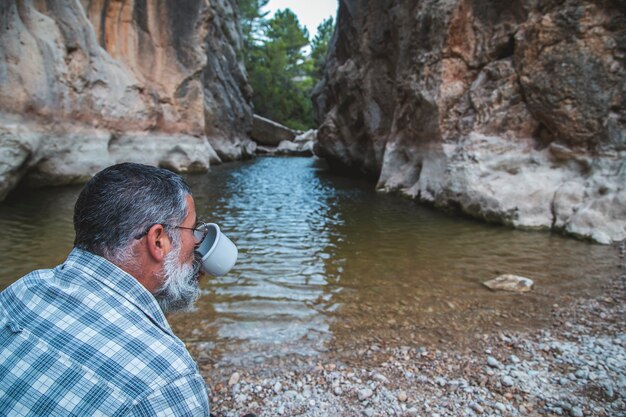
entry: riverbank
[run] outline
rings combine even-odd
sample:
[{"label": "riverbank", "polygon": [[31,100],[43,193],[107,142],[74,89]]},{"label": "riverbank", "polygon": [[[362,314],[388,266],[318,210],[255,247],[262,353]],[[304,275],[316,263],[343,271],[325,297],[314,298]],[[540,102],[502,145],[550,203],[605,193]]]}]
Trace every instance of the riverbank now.
[{"label": "riverbank", "polygon": [[207,364],[200,365],[211,391],[212,411],[218,415],[237,416],[252,411],[261,416],[466,416],[618,416],[626,413],[626,275],[622,274],[603,284],[601,293],[589,298],[584,294],[566,303],[553,304],[547,325],[527,331],[508,331],[505,324],[483,334],[475,334],[456,346],[439,341],[426,346],[404,345],[377,339],[373,334],[370,342],[330,350],[311,361],[295,360],[263,363],[242,370],[224,369]]}]

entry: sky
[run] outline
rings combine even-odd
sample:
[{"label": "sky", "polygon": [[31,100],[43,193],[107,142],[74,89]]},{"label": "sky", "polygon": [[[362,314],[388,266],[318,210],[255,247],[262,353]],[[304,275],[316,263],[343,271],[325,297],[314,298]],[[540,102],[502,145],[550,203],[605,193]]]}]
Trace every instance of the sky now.
[{"label": "sky", "polygon": [[336,13],[338,4],[338,0],[270,0],[267,5],[263,10],[271,12],[266,17],[271,18],[276,11],[288,8],[292,10],[297,16],[300,23],[308,29],[310,38],[314,37],[317,31],[317,26],[325,19],[332,16],[336,20]]}]

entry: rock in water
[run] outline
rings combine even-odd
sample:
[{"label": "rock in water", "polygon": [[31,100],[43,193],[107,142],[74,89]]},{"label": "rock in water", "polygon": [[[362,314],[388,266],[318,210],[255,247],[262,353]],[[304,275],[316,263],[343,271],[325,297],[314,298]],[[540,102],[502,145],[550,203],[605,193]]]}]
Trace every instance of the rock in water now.
[{"label": "rock in water", "polygon": [[533,280],[524,277],[508,274],[504,274],[506,275],[501,275],[491,280],[485,282],[482,284],[490,289],[495,291],[502,290],[500,291],[523,292],[528,292],[533,288],[534,284]]}]

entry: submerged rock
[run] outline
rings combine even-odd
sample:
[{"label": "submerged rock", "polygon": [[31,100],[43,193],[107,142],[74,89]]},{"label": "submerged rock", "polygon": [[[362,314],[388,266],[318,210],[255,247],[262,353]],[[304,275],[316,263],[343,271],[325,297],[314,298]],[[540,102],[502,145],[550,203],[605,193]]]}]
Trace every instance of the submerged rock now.
[{"label": "submerged rock", "polygon": [[[534,283],[531,279],[515,275],[505,274],[506,275],[501,275],[491,280],[482,283],[487,287],[492,290],[497,291],[526,292],[530,291],[534,287]],[[493,366],[491,362],[489,366]]]}]

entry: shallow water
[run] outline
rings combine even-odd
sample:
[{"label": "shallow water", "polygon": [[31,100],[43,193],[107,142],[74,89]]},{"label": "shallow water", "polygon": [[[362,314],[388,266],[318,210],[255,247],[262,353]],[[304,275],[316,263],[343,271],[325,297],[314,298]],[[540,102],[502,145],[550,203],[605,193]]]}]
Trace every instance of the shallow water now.
[{"label": "shallow water", "polygon": [[[614,248],[586,243],[546,233],[513,230],[443,214],[396,196],[377,193],[369,182],[332,176],[320,161],[308,158],[260,158],[213,167],[209,174],[186,177],[194,193],[199,217],[218,223],[239,249],[239,261],[227,277],[206,279],[201,283],[203,294],[194,312],[171,315],[170,323],[200,361],[239,365],[291,354],[308,356],[345,342],[392,338],[420,343],[495,326],[529,326],[548,319],[551,304],[588,292],[616,272],[617,256]],[[54,266],[63,261],[73,242],[72,209],[80,186],[18,192],[0,206],[0,254],[0,289],[32,269]],[[518,295],[490,292],[479,284],[504,272],[531,277],[537,288],[530,294]]]}]

